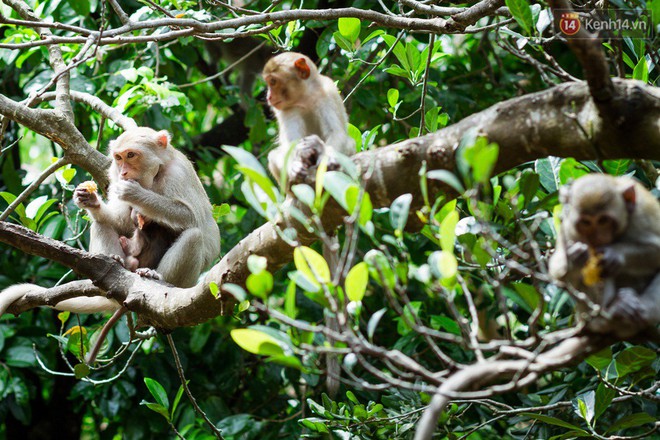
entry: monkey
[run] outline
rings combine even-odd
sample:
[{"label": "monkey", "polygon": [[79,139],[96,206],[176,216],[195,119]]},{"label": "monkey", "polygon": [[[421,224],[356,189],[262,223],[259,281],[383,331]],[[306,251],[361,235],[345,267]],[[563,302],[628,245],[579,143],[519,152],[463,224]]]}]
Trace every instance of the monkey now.
[{"label": "monkey", "polygon": [[[643,330],[654,327],[660,320],[660,205],[654,196],[638,182],[628,177],[617,177],[601,174],[589,174],[560,189],[560,198],[563,208],[556,249],[549,261],[549,274],[554,280],[564,282],[583,292],[604,310],[606,316],[596,316],[587,323],[587,329],[593,332],[612,334],[622,339],[628,338]],[[577,304],[576,309],[579,317],[588,310],[585,304]],[[599,274],[593,279],[587,272],[592,265]]]},{"label": "monkey", "polygon": [[279,145],[268,154],[268,168],[279,184],[291,145],[313,135],[319,136],[315,141],[306,140],[295,146],[286,173],[290,183],[303,182],[311,167],[315,166],[324,152],[331,157],[335,151],[349,156],[355,154],[355,142],[348,134],[348,117],[337,87],[329,77],[320,74],[316,65],[305,55],[294,52],[284,52],[270,59],[264,67],[262,75],[268,87],[267,100],[277,119],[279,131]]},{"label": "monkey", "polygon": [[127,269],[137,272],[143,276],[148,276],[159,278],[160,275],[151,269],[156,268],[167,251],[177,238],[179,234],[175,231],[147,219],[134,209],[132,215],[136,228],[132,237],[120,236],[119,238],[121,247],[123,252],[126,256],[124,260],[124,265]]},{"label": "monkey", "polygon": [[[212,207],[192,164],[183,154],[171,145],[169,132],[144,127],[137,127],[126,131],[110,144],[109,157],[112,161],[108,174],[110,183],[107,202],[102,201],[95,191],[88,191],[87,187],[81,184],[74,190],[73,199],[78,207],[86,210],[92,221],[90,229],[90,252],[126,258],[120,238],[132,236],[136,228],[132,216],[133,211],[137,211],[146,218],[177,235],[163,255],[155,269],[164,281],[179,287],[189,287],[195,285],[200,274],[220,254],[220,232],[212,213]],[[68,299],[57,304],[53,308],[79,313],[88,313],[117,310],[121,307],[116,301],[101,297]],[[9,287],[0,293],[0,315],[15,301],[30,292],[41,291],[45,288],[29,284],[20,284]]]},{"label": "monkey", "polygon": [[[279,133],[278,146],[268,154],[268,166],[271,173],[280,185],[284,177],[287,181],[287,187],[293,184],[304,182],[324,154],[329,156],[328,168],[332,169],[338,167],[333,158],[335,151],[349,156],[355,154],[355,142],[348,134],[348,117],[342,100],[335,84],[329,77],[320,74],[316,65],[305,55],[294,52],[284,52],[270,59],[264,67],[262,75],[267,85],[267,101],[275,115],[278,125]],[[339,388],[339,378],[341,373],[338,356],[330,353],[326,357],[326,387],[329,395],[334,398]],[[331,268],[336,267],[335,254],[324,244],[323,253]],[[338,324],[335,316],[326,316],[326,323],[332,330],[338,330]],[[291,153],[292,159],[287,162],[287,158]]]}]

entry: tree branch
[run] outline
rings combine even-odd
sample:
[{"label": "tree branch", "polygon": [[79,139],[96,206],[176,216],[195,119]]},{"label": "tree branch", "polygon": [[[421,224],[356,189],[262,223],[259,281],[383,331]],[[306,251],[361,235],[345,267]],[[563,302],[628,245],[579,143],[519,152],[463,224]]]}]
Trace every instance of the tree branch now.
[{"label": "tree branch", "polygon": [[[504,379],[511,379],[520,372],[534,380],[542,373],[580,362],[589,355],[598,351],[612,343],[610,339],[604,337],[590,336],[578,336],[562,341],[558,346],[539,355],[531,361],[525,360],[487,360],[471,365],[460,371],[449,376],[433,397],[428,407],[418,422],[414,440],[430,440],[436,428],[439,416],[451,399],[450,395],[458,391],[469,389],[478,389],[497,380]],[[521,388],[526,382],[521,379],[513,383],[515,389]]]}]

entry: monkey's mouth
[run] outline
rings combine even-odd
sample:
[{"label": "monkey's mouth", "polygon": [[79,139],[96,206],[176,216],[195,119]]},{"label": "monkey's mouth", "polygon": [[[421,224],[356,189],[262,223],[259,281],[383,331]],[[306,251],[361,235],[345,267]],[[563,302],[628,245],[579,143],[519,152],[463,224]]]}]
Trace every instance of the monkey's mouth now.
[{"label": "monkey's mouth", "polygon": [[279,108],[279,106],[282,102],[282,100],[272,101],[274,100],[269,100],[269,103],[272,107]]}]

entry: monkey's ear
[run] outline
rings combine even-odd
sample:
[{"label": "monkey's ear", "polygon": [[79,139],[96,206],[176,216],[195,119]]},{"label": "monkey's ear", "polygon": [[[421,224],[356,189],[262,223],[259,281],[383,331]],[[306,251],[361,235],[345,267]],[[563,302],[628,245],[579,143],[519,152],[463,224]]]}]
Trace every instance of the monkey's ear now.
[{"label": "monkey's ear", "polygon": [[302,58],[298,58],[294,63],[294,66],[298,75],[301,79],[307,79],[309,78],[311,73],[310,68],[307,63],[305,59],[305,58],[300,57]]},{"label": "monkey's ear", "polygon": [[627,209],[630,214],[635,210],[636,200],[635,185],[631,184],[621,192]]},{"label": "monkey's ear", "polygon": [[157,141],[159,146],[163,148],[167,147],[171,139],[170,135],[166,130],[162,130],[157,133]]}]

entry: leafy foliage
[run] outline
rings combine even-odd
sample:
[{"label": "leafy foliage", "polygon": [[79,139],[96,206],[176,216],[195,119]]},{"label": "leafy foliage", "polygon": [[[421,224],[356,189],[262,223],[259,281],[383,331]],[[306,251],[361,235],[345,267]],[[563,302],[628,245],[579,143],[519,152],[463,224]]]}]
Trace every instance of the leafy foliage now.
[{"label": "leafy foliage", "polygon": [[[456,173],[421,168],[419,180],[425,200],[418,210],[410,194],[400,196],[388,207],[375,209],[349,160],[341,157],[342,171],[319,171],[316,187],[297,185],[291,189],[305,208],[289,207],[291,215],[318,232],[321,213],[333,202],[343,208],[349,220],[337,234],[339,271],[319,246],[296,247],[293,263],[273,274],[258,255],[249,262],[250,274],[245,286],[222,286],[240,299],[233,314],[173,333],[190,387],[198,403],[227,439],[325,438],[408,439],[431,395],[431,378],[404,372],[394,361],[405,355],[431,373],[447,368],[440,351],[456,363],[473,363],[477,354],[458,341],[518,340],[572,325],[572,300],[566,292],[546,282],[545,261],[555,239],[559,187],[587,172],[604,171],[614,175],[633,174],[651,187],[643,165],[629,160],[590,162],[548,157],[493,176],[497,157],[507,151],[475,133],[466,133],[458,150]],[[514,21],[493,31],[439,36],[377,28],[351,16],[328,22],[288,22],[254,38],[282,48],[311,47],[324,73],[336,80],[348,102],[352,134],[360,151],[432,132],[515,95],[541,90],[580,72],[569,50],[547,40],[549,9],[523,0],[505,1]],[[210,80],[233,63],[217,54],[233,41],[218,43],[184,36],[170,43],[116,44],[102,47],[70,72],[72,90],[90,93],[143,125],[171,131],[176,144],[192,158],[213,204],[225,253],[264,221],[279,218],[286,195],[266,173],[265,158],[277,131],[264,102],[265,84],[259,79],[242,89],[239,68]],[[11,439],[44,421],[44,408],[66,408],[68,422],[86,439],[139,439],[173,437],[172,428],[188,439],[215,438],[185,396],[170,352],[162,335],[131,346],[126,318],[112,330],[99,355],[108,361],[89,369],[82,361],[108,317],[62,314],[44,308],[15,317],[2,316],[0,330],[0,435]],[[598,435],[640,435],[650,430],[659,415],[653,400],[624,391],[649,388],[658,376],[657,346],[622,343],[594,355],[571,370],[545,374],[521,393],[509,393],[489,400],[457,401],[440,417],[439,438],[568,438]],[[88,221],[71,201],[74,186],[89,178],[84,170],[65,165],[13,211],[10,220],[49,237],[88,249]],[[63,154],[56,144],[10,123],[0,157],[0,209],[5,210],[37,175]],[[1,93],[19,101],[47,86],[53,77],[44,45],[17,50],[0,49]],[[71,270],[0,244],[0,289],[23,281],[49,286],[76,279]],[[114,27],[122,25],[106,1],[30,2],[41,18],[99,30],[105,21]],[[626,38],[605,48],[621,57],[624,76],[656,84],[657,42]],[[76,125],[89,142],[102,151],[119,129],[86,106],[75,104]],[[352,353],[351,339],[337,340],[320,331],[327,319],[338,319],[334,310],[344,310],[348,328],[375,352]],[[334,399],[324,394],[325,352],[335,350],[348,380]],[[202,21],[230,14],[218,4],[199,11],[197,1],[164,0],[158,6]],[[199,139],[234,118],[240,119],[243,138],[235,146],[207,145]],[[31,43],[41,38],[33,28],[2,26],[1,43]],[[163,16],[159,10],[139,1],[125,5],[133,21]],[[428,187],[446,183],[459,196],[430,199]],[[79,44],[62,43],[64,62],[73,63]],[[379,9],[379,2],[357,1],[352,7]],[[295,245],[295,229],[279,230],[284,239]],[[49,370],[74,371],[75,379],[44,373]],[[272,3],[259,1],[250,5],[263,11]],[[549,57],[564,69],[555,66],[538,68]],[[322,7],[322,2],[305,2],[305,8]],[[2,5],[3,16],[19,17]],[[657,11],[660,0],[644,4]]]}]

